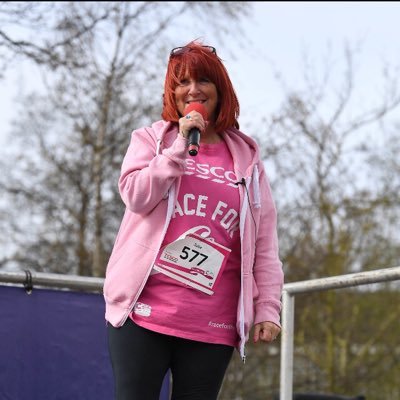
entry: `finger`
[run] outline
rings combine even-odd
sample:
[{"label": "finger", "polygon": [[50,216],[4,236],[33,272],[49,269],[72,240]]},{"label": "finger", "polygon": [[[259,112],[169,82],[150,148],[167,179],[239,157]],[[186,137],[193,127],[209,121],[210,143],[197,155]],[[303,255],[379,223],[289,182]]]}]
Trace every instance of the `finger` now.
[{"label": "finger", "polygon": [[197,118],[193,118],[192,116],[188,115],[179,119],[179,131],[184,135],[182,136],[187,136],[187,135],[191,129],[196,128],[198,128],[202,133],[205,129],[205,123],[204,121]]},{"label": "finger", "polygon": [[259,325],[256,325],[254,329],[254,333],[253,337],[254,343],[257,343],[260,338],[260,331],[261,329]]},{"label": "finger", "polygon": [[268,343],[272,342],[275,338],[275,334],[273,330],[268,329],[264,329],[262,332],[262,337],[261,335],[262,340]]},{"label": "finger", "polygon": [[270,341],[272,336],[271,335],[270,331],[265,329],[264,328],[261,332],[261,340],[266,341],[264,342],[268,342]]}]

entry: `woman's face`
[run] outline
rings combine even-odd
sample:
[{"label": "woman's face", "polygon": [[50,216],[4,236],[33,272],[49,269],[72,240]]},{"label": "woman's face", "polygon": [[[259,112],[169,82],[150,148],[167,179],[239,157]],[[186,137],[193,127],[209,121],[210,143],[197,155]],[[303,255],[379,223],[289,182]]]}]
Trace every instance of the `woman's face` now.
[{"label": "woman's face", "polygon": [[200,77],[196,80],[190,77],[190,76],[187,72],[175,89],[175,100],[178,112],[183,116],[185,108],[192,102],[197,102],[203,104],[207,112],[209,122],[210,121],[215,121],[216,117],[216,112],[218,101],[218,95],[216,87],[208,78],[202,78]]}]

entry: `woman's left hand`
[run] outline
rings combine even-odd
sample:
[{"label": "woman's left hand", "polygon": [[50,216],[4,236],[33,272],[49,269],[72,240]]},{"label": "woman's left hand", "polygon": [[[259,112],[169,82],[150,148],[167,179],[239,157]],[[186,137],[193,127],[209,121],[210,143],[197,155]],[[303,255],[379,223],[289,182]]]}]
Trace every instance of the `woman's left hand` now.
[{"label": "woman's left hand", "polygon": [[276,338],[279,334],[281,330],[277,325],[271,322],[266,321],[256,324],[255,323],[253,337],[254,343],[256,343],[260,340],[264,342],[269,343],[276,339]]}]

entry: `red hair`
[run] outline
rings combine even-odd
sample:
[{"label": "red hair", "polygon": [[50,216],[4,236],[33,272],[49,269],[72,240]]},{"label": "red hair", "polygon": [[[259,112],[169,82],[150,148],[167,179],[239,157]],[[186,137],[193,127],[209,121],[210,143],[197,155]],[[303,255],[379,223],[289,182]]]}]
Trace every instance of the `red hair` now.
[{"label": "red hair", "polygon": [[205,46],[198,42],[192,41],[185,46],[176,54],[170,56],[165,79],[163,99],[163,110],[161,115],[164,120],[178,123],[176,122],[182,117],[177,110],[175,98],[175,89],[179,83],[184,77],[187,71],[192,79],[196,79],[205,77],[215,84],[218,95],[218,104],[216,112],[215,128],[217,132],[221,132],[230,127],[239,127],[237,119],[239,115],[239,103],[234,89],[226,69],[221,60],[215,52],[211,51],[211,47]]}]

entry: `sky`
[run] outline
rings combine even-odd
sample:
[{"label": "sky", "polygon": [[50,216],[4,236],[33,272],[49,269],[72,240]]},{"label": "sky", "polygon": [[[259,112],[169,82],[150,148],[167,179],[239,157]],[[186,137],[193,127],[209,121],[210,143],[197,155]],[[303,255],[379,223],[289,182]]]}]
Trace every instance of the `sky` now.
[{"label": "sky", "polygon": [[266,114],[279,108],[283,93],[273,74],[272,67],[278,71],[292,90],[300,87],[303,82],[305,52],[315,69],[315,76],[318,80],[322,76],[325,61],[328,55],[332,66],[332,79],[340,87],[339,81],[343,78],[344,68],[344,51],[346,43],[353,48],[358,48],[355,65],[355,85],[359,107],[366,107],[378,97],[382,97],[383,83],[382,71],[385,62],[398,70],[400,66],[400,2],[255,2],[255,21],[248,24],[247,33],[254,43],[250,56],[231,63],[232,78],[235,82],[241,104],[242,118],[247,120],[253,112]]},{"label": "sky", "polygon": [[[360,102],[373,101],[382,89],[382,69],[385,62],[394,67],[400,66],[400,2],[253,2],[254,10],[253,16],[243,26],[246,36],[251,42],[245,46],[238,40],[229,44],[229,49],[233,49],[235,56],[223,46],[217,49],[218,53],[224,61],[236,89],[241,105],[241,115],[239,121],[243,126],[250,126],[251,121],[267,115],[279,108],[283,93],[274,75],[274,69],[278,71],[292,89],[303,83],[304,61],[305,52],[314,66],[317,76],[322,72],[324,60],[329,53],[338,81],[343,74],[343,67],[340,63],[344,53],[344,46],[346,42],[352,46],[358,46],[356,85],[359,91]],[[26,69],[22,64],[7,72],[5,79],[0,82],[0,146],[6,145],[6,135],[9,131],[12,118],[17,118],[15,98],[24,90],[34,88],[36,79],[23,79]],[[202,32],[188,32],[180,37],[183,43],[201,35],[210,44],[214,44],[213,39]]]}]

